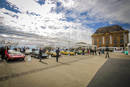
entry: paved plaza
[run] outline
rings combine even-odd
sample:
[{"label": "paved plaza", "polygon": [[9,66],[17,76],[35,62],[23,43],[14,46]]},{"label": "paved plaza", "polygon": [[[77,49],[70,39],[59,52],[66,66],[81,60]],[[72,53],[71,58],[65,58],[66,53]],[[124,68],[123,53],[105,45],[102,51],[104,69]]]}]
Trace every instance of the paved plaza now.
[{"label": "paved plaza", "polygon": [[129,82],[130,80],[130,56],[122,54],[123,53],[110,53],[110,59],[105,59],[105,55],[97,55],[91,56],[87,55],[67,56],[63,56],[59,58],[59,63],[57,63],[55,57],[53,58],[45,59],[41,61],[40,63],[38,59],[34,58],[33,57],[31,61],[11,61],[7,63],[6,61],[0,61],[0,87],[130,87],[128,80]]}]

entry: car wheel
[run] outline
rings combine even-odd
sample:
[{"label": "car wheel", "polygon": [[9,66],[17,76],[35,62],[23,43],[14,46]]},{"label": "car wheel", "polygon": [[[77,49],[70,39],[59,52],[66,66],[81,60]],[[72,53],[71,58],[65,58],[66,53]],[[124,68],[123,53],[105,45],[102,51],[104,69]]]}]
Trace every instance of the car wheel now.
[{"label": "car wheel", "polygon": [[24,61],[25,61],[23,57],[21,60]]},{"label": "car wheel", "polygon": [[6,58],[6,61],[9,62],[9,60],[10,59]]}]

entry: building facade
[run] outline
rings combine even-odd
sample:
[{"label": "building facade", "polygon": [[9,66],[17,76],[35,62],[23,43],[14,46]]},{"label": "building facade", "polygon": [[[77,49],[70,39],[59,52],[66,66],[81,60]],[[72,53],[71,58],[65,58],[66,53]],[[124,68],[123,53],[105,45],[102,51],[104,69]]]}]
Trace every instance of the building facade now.
[{"label": "building facade", "polygon": [[129,31],[128,30],[124,30],[121,26],[117,25],[112,25],[114,26],[110,26],[97,29],[97,30],[92,36],[92,44],[97,46],[97,48],[102,47],[126,47],[128,43],[128,35]]}]

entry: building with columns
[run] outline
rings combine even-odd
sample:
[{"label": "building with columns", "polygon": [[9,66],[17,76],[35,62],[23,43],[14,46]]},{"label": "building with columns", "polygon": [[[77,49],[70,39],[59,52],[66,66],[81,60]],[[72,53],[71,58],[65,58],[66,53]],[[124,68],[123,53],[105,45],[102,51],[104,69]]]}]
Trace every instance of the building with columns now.
[{"label": "building with columns", "polygon": [[126,47],[128,43],[128,35],[129,31],[122,28],[121,26],[117,25],[112,25],[114,26],[109,26],[100,28],[96,30],[96,31],[92,36],[92,44],[97,46],[97,48],[104,47]]}]

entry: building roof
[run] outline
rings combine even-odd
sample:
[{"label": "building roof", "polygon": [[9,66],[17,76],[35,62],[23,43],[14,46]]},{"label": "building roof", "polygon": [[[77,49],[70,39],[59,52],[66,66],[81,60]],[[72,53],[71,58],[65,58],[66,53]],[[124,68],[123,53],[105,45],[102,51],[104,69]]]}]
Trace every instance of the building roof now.
[{"label": "building roof", "polygon": [[117,25],[111,25],[113,26],[108,26],[100,28],[96,30],[95,34],[104,33],[106,33],[118,31],[123,31],[124,30],[121,26]]},{"label": "building roof", "polygon": [[77,42],[79,43],[75,43],[78,44],[88,44],[84,42]]}]

